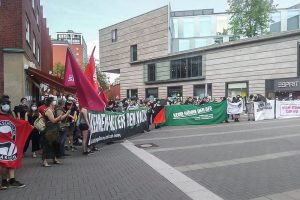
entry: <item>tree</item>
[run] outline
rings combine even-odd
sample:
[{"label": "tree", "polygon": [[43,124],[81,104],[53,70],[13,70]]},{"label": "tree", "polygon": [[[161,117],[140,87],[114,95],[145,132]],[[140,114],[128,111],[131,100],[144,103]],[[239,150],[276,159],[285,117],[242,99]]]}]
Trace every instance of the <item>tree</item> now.
[{"label": "tree", "polygon": [[269,25],[271,12],[276,9],[277,5],[273,5],[273,0],[228,0],[229,8],[228,12],[231,14],[229,25],[230,25],[230,28],[234,35],[243,35],[247,37],[253,37],[259,34],[266,33]]},{"label": "tree", "polygon": [[97,79],[99,83],[99,85],[105,92],[108,88],[108,79],[107,75],[100,70],[101,69],[97,67],[96,69],[97,71]]},{"label": "tree", "polygon": [[63,79],[64,78],[64,74],[65,66],[64,65],[60,63],[56,63],[54,67],[54,71],[53,74],[58,77]]}]

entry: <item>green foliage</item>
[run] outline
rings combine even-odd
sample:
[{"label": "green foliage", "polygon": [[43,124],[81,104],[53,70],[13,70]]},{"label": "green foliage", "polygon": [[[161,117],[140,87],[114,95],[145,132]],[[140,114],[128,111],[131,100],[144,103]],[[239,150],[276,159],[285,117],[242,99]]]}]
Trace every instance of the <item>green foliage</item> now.
[{"label": "green foliage", "polygon": [[99,85],[104,91],[108,90],[108,78],[106,74],[102,72],[101,71],[98,67],[97,69],[97,78]]},{"label": "green foliage", "polygon": [[266,33],[269,25],[271,12],[276,9],[277,5],[273,5],[273,0],[228,0],[229,8],[229,12],[231,15],[230,21],[229,23],[231,28],[230,28],[234,35],[243,35],[247,37],[253,37],[259,34]]},{"label": "green foliage", "polygon": [[58,77],[63,79],[64,77],[64,73],[65,67],[64,65],[60,63],[56,63],[54,67],[53,75],[54,75]]}]

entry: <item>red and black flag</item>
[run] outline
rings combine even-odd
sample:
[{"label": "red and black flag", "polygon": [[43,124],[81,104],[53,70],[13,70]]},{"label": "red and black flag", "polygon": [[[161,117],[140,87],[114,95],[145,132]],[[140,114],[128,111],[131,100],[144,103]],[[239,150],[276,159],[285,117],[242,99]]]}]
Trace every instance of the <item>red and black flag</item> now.
[{"label": "red and black flag", "polygon": [[21,163],[23,155],[23,151],[25,143],[27,139],[33,128],[32,127],[27,121],[16,119],[6,115],[0,115],[0,166],[3,167],[16,169],[21,167]]},{"label": "red and black flag", "polygon": [[167,122],[166,121],[166,116],[165,118],[166,110],[165,106],[156,106],[154,109],[153,119],[153,123],[155,124],[159,124]]}]

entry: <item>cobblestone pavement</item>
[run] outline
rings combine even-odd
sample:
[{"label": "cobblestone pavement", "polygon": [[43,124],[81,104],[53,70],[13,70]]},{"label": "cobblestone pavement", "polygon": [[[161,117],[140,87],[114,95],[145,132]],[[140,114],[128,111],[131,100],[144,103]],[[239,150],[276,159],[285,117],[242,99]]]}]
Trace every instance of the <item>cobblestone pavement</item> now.
[{"label": "cobblestone pavement", "polygon": [[263,200],[300,200],[300,134],[299,130],[300,126],[300,119],[287,119],[285,120],[278,120],[255,122],[246,122],[223,124],[211,126],[165,127],[159,130],[154,130],[150,134],[138,136],[130,141],[136,144],[154,143],[156,147],[147,148],[146,151],[172,166],[212,192],[226,200],[248,200],[252,199]]},{"label": "cobblestone pavement", "polygon": [[[289,119],[285,120],[278,120],[255,122],[244,122],[205,126],[165,127],[128,139],[136,145],[153,143],[153,147],[143,149],[143,151],[167,164],[216,195],[226,200],[295,200],[300,199],[300,119]],[[103,146],[100,151],[93,155],[85,157],[80,154],[80,150],[73,153],[71,157],[62,160],[63,164],[44,169],[40,165],[40,160],[29,157],[25,157],[23,161],[24,167],[17,172],[17,178],[26,184],[27,188],[0,191],[0,199],[26,200],[47,199],[53,200],[66,199],[85,199],[92,200],[96,199],[123,200],[187,200],[191,199],[182,189],[165,178],[162,173],[150,164],[151,160],[143,161],[143,157],[138,157],[120,143]],[[209,197],[205,198],[199,196],[192,199],[212,200]]]}]

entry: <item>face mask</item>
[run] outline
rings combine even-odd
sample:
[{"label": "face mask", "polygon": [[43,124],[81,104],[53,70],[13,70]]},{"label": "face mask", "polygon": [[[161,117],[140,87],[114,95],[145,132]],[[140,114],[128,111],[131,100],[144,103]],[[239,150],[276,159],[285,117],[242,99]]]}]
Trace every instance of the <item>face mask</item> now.
[{"label": "face mask", "polygon": [[53,101],[52,104],[53,105],[55,106],[57,103],[56,101]]},{"label": "face mask", "polygon": [[76,104],[76,107],[79,107],[79,104]]},{"label": "face mask", "polygon": [[35,106],[31,108],[33,110],[31,111],[36,111],[37,110],[37,106],[36,108]]},{"label": "face mask", "polygon": [[4,112],[8,112],[10,109],[10,105],[6,104],[5,104],[1,106],[1,110]]}]

